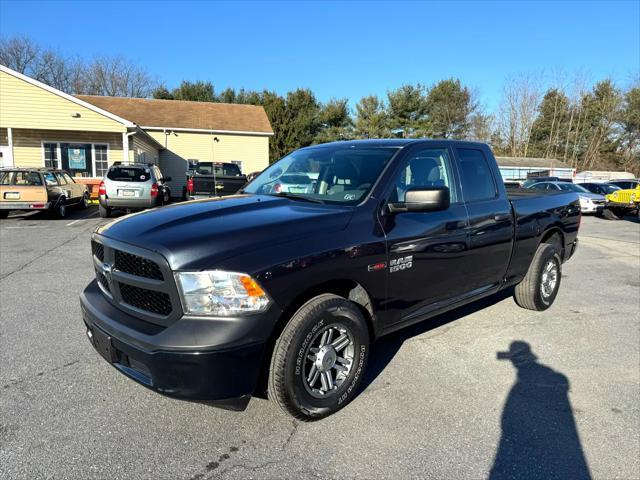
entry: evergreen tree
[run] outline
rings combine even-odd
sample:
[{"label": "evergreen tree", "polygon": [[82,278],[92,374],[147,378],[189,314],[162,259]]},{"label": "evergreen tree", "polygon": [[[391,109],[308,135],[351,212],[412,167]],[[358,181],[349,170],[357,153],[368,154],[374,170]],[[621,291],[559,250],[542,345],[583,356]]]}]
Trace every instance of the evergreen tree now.
[{"label": "evergreen tree", "polygon": [[426,119],[426,111],[425,90],[424,86],[420,84],[412,85],[406,84],[395,90],[387,91],[388,102],[387,115],[390,128],[398,132],[402,137],[414,137],[419,135],[424,132]]},{"label": "evergreen tree", "polygon": [[471,116],[476,109],[470,90],[462,86],[460,80],[452,78],[438,82],[427,92],[424,102],[425,111],[427,118],[425,132],[431,138],[445,138],[462,139],[466,137],[469,132],[471,120]]},{"label": "evergreen tree", "polygon": [[379,138],[388,137],[390,133],[387,124],[387,115],[383,101],[378,97],[374,95],[362,97],[356,106],[355,133],[359,138]]}]

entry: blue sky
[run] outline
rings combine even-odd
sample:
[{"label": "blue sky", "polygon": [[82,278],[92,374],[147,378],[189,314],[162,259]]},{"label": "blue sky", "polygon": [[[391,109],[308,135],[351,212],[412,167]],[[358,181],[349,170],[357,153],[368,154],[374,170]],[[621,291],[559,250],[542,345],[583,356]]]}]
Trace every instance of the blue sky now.
[{"label": "blue sky", "polygon": [[381,94],[404,83],[420,82],[428,85],[442,78],[457,77],[478,91],[483,102],[491,111],[497,104],[505,77],[522,72],[581,72],[593,81],[609,75],[624,87],[640,69],[640,1],[614,2],[408,2],[298,3],[114,2],[20,2],[0,0],[0,36],[24,35],[64,53],[90,57],[96,54],[123,55],[139,63],[171,88],[183,80],[212,80],[218,92],[227,86],[274,90],[282,94],[297,87],[309,87],[324,101],[332,97],[348,97],[352,105],[361,97],[370,93]]}]

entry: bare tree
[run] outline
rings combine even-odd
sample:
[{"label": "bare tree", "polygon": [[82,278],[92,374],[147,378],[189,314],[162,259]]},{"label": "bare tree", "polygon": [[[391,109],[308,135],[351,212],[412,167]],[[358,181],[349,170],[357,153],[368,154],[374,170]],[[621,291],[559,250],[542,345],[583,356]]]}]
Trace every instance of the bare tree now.
[{"label": "bare tree", "polygon": [[155,85],[153,80],[146,70],[128,61],[122,57],[97,57],[85,68],[84,81],[82,87],[84,94],[115,96],[136,97],[146,97],[150,96]]},{"label": "bare tree", "polygon": [[503,90],[503,95],[499,110],[498,125],[500,136],[506,140],[509,153],[513,156],[527,156],[533,124],[536,118],[538,105],[541,97],[540,77],[529,74],[522,74],[508,79]]},{"label": "bare tree", "polygon": [[8,39],[0,39],[0,63],[20,73],[32,76],[37,71],[39,56],[41,51],[40,47],[28,38],[19,36]]}]

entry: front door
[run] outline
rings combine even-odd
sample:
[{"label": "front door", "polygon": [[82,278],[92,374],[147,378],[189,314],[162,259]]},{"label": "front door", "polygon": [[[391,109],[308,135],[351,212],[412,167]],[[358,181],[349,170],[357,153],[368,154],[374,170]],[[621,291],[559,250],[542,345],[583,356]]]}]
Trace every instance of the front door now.
[{"label": "front door", "polygon": [[62,165],[62,169],[66,170],[74,177],[78,176],[87,177],[93,176],[92,165],[92,151],[91,144],[60,143]]},{"label": "front door", "polygon": [[409,150],[398,171],[396,179],[386,197],[389,202],[403,201],[407,190],[414,187],[446,186],[450,189],[451,205],[447,210],[435,212],[410,212],[382,215],[381,222],[386,236],[388,255],[388,301],[385,314],[385,327],[401,322],[413,320],[437,308],[441,303],[462,295],[465,291],[464,272],[468,246],[467,231],[467,212],[459,192],[456,170],[453,166],[451,153],[446,147],[420,146],[413,150]]},{"label": "front door", "polygon": [[465,264],[465,282],[472,291],[480,292],[500,286],[509,264],[514,232],[513,217],[510,204],[503,189],[499,187],[495,180],[500,175],[497,169],[492,169],[482,148],[456,148],[465,205],[469,215],[469,253],[468,260]]}]

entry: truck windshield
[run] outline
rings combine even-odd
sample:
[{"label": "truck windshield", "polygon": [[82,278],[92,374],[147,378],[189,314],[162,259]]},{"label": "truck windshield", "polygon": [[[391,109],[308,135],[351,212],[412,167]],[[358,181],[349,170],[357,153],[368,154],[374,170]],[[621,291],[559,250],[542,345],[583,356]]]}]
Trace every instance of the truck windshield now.
[{"label": "truck windshield", "polygon": [[365,197],[375,183],[384,167],[398,150],[398,147],[378,147],[356,148],[346,144],[315,147],[296,151],[270,166],[243,189],[245,193],[280,195],[294,194],[289,198],[303,197],[324,203],[355,205]]}]

